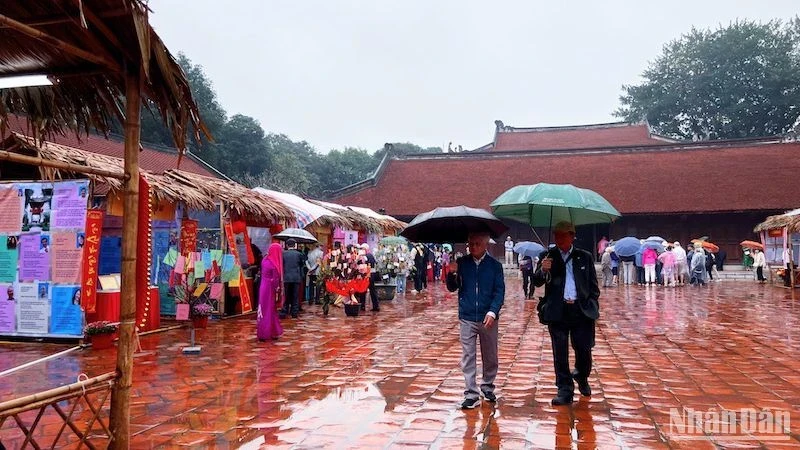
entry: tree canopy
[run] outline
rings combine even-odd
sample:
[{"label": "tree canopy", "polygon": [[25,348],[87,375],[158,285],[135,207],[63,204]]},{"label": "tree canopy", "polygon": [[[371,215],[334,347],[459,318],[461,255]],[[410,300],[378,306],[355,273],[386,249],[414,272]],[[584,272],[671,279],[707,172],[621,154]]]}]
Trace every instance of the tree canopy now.
[{"label": "tree canopy", "polygon": [[[347,147],[342,150],[334,149],[326,153],[320,153],[306,141],[294,141],[284,134],[265,132],[258,120],[238,113],[230,117],[218,101],[213,85],[201,66],[193,64],[185,55],[179,53],[178,62],[186,73],[202,117],[214,138],[213,142],[203,142],[199,145],[193,144],[190,150],[230,178],[250,187],[258,186],[318,198],[323,198],[334,191],[367,178],[372,175],[385,154],[386,146],[372,153],[365,149],[356,147]],[[142,114],[142,142],[171,146],[172,138],[154,108]],[[423,148],[410,143],[394,143],[389,146],[394,154],[425,153],[441,153],[442,149],[438,147]]]},{"label": "tree canopy", "polygon": [[622,86],[624,93],[620,98],[621,106],[614,114],[631,123],[646,119],[658,134],[674,138],[696,140],[766,136],[784,133],[791,129],[800,112],[800,19],[795,18],[787,23],[778,20],[762,23],[744,20],[713,30],[694,29],[665,45],[662,54],[656,58],[642,74],[642,84]]}]

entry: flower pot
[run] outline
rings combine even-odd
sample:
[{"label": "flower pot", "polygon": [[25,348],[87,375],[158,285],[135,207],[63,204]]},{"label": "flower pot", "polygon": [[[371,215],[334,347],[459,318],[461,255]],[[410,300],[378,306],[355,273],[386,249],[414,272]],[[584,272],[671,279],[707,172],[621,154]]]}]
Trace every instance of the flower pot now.
[{"label": "flower pot", "polygon": [[375,286],[377,296],[380,301],[390,301],[394,299],[396,292],[397,284],[380,284],[376,283]]},{"label": "flower pot", "polygon": [[203,316],[199,317],[196,317],[192,319],[194,328],[199,329],[204,329],[207,327],[208,321],[209,320],[208,316]]},{"label": "flower pot", "polygon": [[348,316],[353,317],[357,317],[359,314],[360,308],[360,304],[353,304],[345,303],[344,306],[345,314]]},{"label": "flower pot", "polygon": [[99,350],[102,349],[107,349],[113,347],[113,339],[114,335],[111,333],[100,334],[92,335],[90,339],[91,339],[92,348]]}]

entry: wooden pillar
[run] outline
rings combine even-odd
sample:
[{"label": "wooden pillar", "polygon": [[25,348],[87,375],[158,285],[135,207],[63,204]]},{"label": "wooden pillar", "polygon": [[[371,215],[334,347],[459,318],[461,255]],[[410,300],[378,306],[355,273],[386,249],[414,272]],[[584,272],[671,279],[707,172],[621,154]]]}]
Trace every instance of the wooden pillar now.
[{"label": "wooden pillar", "polygon": [[136,302],[136,253],[138,219],[139,170],[140,120],[142,71],[140,67],[126,71],[126,110],[124,128],[125,149],[124,162],[125,179],[123,213],[120,321],[116,368],[118,379],[112,391],[111,398],[110,430],[112,435],[109,449],[128,449],[130,445],[130,391],[132,380]]}]

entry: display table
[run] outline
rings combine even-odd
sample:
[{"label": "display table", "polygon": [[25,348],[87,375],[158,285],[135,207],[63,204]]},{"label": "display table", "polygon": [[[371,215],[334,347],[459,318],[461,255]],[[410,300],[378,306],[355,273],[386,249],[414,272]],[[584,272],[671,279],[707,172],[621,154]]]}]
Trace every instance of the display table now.
[{"label": "display table", "polygon": [[[120,322],[120,303],[121,301],[120,290],[97,290],[96,309],[95,313],[86,313],[86,323],[97,321]],[[158,286],[150,286],[150,304],[148,309],[144,327],[140,328],[139,331],[146,331],[155,329],[160,326],[160,300]],[[137,319],[141,318],[144,310],[144,300],[137,300],[137,315]]]}]

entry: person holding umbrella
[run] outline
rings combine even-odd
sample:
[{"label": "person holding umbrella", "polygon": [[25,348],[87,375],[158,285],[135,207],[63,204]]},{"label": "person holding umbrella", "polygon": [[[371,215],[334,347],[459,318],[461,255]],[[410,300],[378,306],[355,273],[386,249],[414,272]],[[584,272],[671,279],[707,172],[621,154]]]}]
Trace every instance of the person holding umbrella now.
[{"label": "person holding umbrella", "polygon": [[[572,404],[576,380],[582,396],[591,396],[591,388],[588,382],[588,377],[592,367],[592,349],[595,343],[595,323],[599,316],[599,302],[600,290],[598,285],[593,256],[587,251],[573,247],[575,228],[571,222],[561,221],[554,228],[556,247],[551,249],[546,253],[533,277],[535,286],[545,285],[545,295],[537,306],[540,322],[547,325],[551,340],[558,393],[551,403],[556,406]],[[575,371],[569,371],[569,344],[570,340],[575,354]]]},{"label": "person holding umbrella", "polygon": [[[461,366],[466,382],[465,399],[461,405],[462,409],[471,409],[479,406],[481,393],[488,402],[496,402],[494,381],[498,371],[498,330],[497,321],[504,302],[505,288],[503,269],[502,264],[487,252],[490,236],[489,232],[473,232],[468,235],[469,253],[451,262],[446,280],[447,289],[451,292],[458,291],[458,303],[462,352]],[[480,339],[483,375],[479,391],[476,381],[476,342]]]}]

